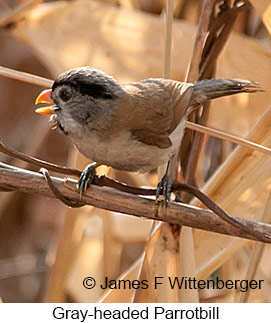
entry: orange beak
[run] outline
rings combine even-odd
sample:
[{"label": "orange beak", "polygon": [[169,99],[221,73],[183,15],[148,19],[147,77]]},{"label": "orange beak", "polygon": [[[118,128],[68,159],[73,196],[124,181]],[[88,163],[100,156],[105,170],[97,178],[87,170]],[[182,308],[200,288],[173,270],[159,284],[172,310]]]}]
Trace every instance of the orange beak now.
[{"label": "orange beak", "polygon": [[[36,99],[35,104],[43,103],[54,104],[50,96],[51,96],[52,90],[50,89],[46,90],[45,90],[42,92],[40,94]],[[51,106],[39,108],[35,110],[36,113],[41,114],[48,115],[53,114],[55,110],[55,106],[53,105],[51,105]]]}]

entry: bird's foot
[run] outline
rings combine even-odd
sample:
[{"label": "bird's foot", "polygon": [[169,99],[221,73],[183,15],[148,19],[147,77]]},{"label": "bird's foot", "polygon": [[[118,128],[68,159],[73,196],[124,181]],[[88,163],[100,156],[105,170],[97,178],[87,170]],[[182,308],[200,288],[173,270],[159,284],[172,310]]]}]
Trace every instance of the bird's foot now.
[{"label": "bird's foot", "polygon": [[166,173],[166,176],[165,174],[159,183],[158,183],[156,191],[156,203],[158,203],[158,199],[161,194],[163,197],[162,201],[164,209],[166,207],[168,202],[170,201],[171,189],[171,184],[169,176]]},{"label": "bird's foot", "polygon": [[93,180],[95,175],[96,175],[96,168],[98,167],[97,163],[93,163],[88,165],[87,165],[83,172],[81,174],[78,181],[77,187],[79,191],[80,195],[80,199],[82,197],[83,193],[85,193],[87,189]]}]

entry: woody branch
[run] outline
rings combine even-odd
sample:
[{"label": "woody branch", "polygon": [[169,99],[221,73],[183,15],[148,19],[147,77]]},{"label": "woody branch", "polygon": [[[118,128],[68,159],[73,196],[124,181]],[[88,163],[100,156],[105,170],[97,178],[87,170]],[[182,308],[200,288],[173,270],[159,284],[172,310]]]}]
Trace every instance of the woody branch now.
[{"label": "woody branch", "polygon": [[[172,202],[167,205],[166,213],[160,211],[156,212],[156,206],[154,200],[115,190],[92,185],[86,194],[80,200],[80,196],[75,187],[77,182],[71,178],[66,185],[65,180],[57,177],[51,177],[55,187],[68,199],[78,203],[82,202],[88,205],[111,211],[127,214],[139,217],[144,217],[148,219],[154,219],[174,224],[182,225],[223,234],[234,236],[242,238],[253,239],[249,234],[232,226],[219,218],[216,214],[211,211],[193,207],[193,206]],[[52,198],[56,198],[42,174],[0,163],[0,189],[5,190],[18,191],[33,194],[38,194]],[[271,225],[235,217],[235,219],[250,228],[269,236],[271,235]],[[264,237],[261,241],[270,243],[269,239],[264,240]]]}]

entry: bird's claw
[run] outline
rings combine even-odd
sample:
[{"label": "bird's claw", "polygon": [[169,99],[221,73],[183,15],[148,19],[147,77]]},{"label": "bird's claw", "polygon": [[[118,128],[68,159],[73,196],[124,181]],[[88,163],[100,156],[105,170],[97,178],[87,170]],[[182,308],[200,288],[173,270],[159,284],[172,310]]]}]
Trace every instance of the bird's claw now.
[{"label": "bird's claw", "polygon": [[156,202],[158,202],[158,199],[161,194],[162,194],[163,198],[162,203],[163,201],[163,207],[165,208],[170,200],[171,190],[171,183],[168,175],[165,175],[158,184],[157,186],[156,193]]},{"label": "bird's claw", "polygon": [[86,191],[93,180],[95,175],[96,175],[96,169],[97,165],[96,163],[92,163],[87,166],[81,174],[79,178],[77,186],[80,194],[80,199],[82,196]]}]

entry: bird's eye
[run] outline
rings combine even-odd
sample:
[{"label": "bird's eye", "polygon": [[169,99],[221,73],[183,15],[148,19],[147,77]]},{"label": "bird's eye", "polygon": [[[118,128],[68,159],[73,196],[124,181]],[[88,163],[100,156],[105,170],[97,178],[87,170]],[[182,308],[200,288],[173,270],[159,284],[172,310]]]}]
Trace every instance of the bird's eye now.
[{"label": "bird's eye", "polygon": [[60,91],[59,96],[60,97],[62,101],[66,102],[70,100],[72,96],[72,93],[69,91],[64,89]]}]

